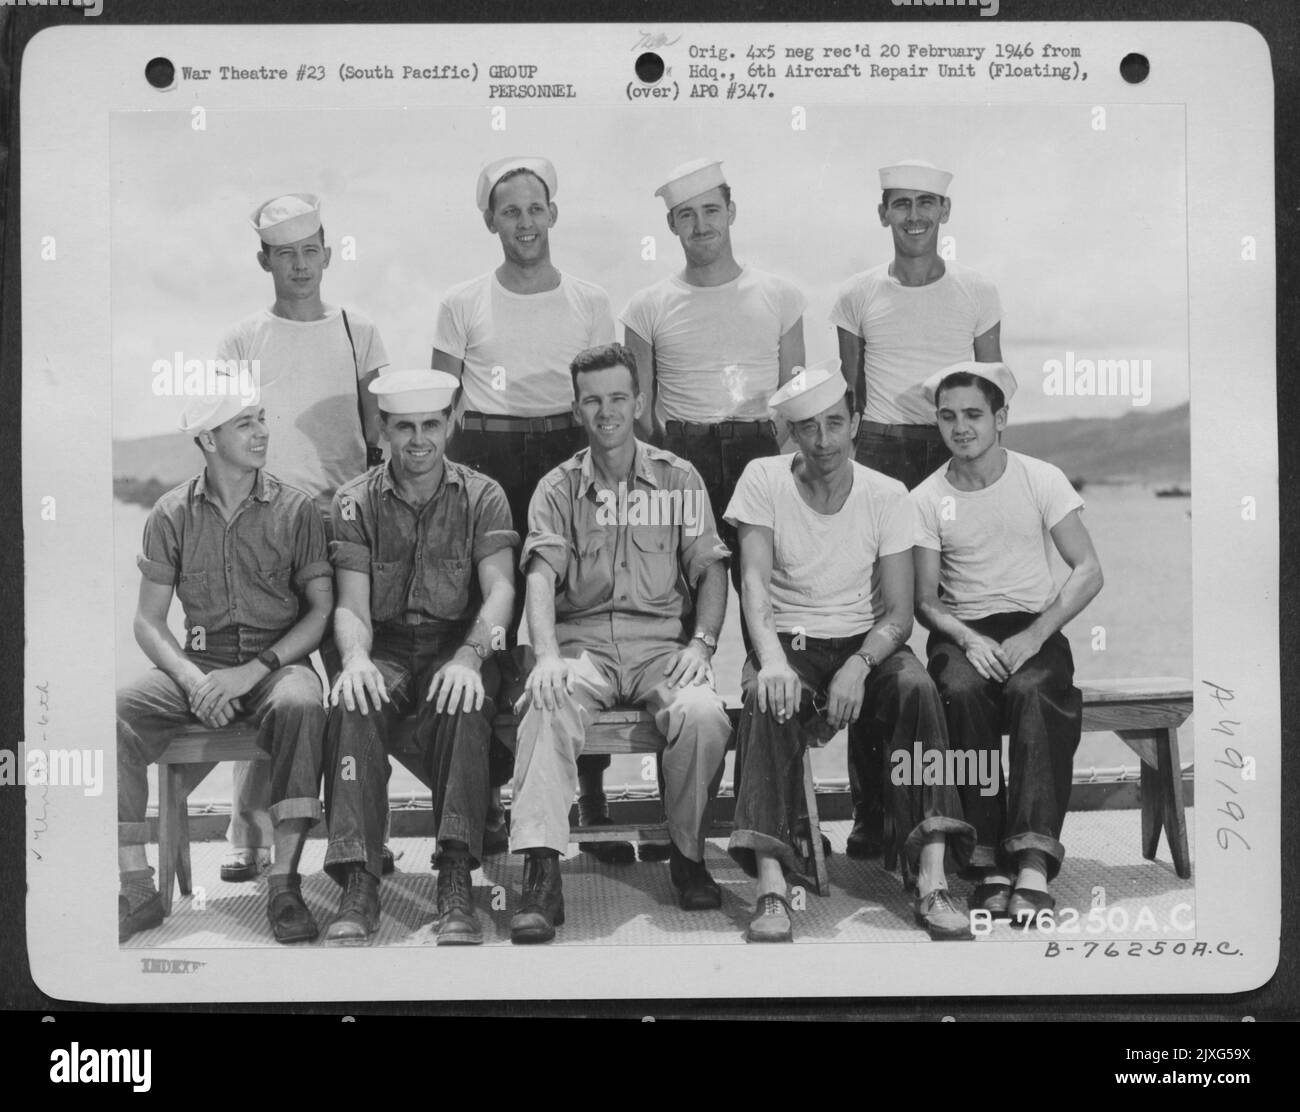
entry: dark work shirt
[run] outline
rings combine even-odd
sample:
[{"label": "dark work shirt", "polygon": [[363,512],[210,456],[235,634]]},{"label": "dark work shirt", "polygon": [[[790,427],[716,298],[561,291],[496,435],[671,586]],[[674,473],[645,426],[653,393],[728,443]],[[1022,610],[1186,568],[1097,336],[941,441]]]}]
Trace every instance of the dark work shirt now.
[{"label": "dark work shirt", "polygon": [[472,469],[445,459],[443,482],[430,500],[418,508],[401,499],[388,464],[379,465],[339,488],[332,505],[334,539],[330,544],[330,558],[335,568],[361,572],[370,576],[370,609],[372,624],[397,621],[458,622],[473,618],[483,601],[476,571],[479,561],[499,551],[519,546],[519,536],[513,529],[507,500],[500,484]]},{"label": "dark work shirt", "polygon": [[323,520],[308,494],[260,470],[249,495],[227,522],[218,505],[207,496],[206,471],[162,495],[151,511],[143,532],[143,552],[136,560],[142,575],[149,581],[175,589],[185,612],[185,630],[201,626],[209,635],[232,625],[281,632],[297,623],[303,589],[311,579],[330,576]]}]

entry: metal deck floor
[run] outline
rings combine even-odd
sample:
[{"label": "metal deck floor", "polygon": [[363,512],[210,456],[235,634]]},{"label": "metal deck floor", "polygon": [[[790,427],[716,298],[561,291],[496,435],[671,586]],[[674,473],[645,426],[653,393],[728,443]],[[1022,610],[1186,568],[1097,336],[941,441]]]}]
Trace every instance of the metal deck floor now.
[{"label": "metal deck floor", "polygon": [[[562,865],[567,920],[552,945],[744,945],[744,934],[753,906],[753,884],[726,853],[725,842],[709,842],[706,861],[724,894],[721,910],[689,913],[678,909],[666,862],[607,866],[571,845]],[[1080,923],[1081,940],[1190,937],[1195,904],[1194,881],[1177,878],[1163,839],[1156,862],[1141,858],[1138,811],[1094,811],[1070,814],[1063,833],[1068,855],[1052,887],[1058,909],[1075,908],[1085,920],[1104,888],[1105,931]],[[897,876],[885,873],[879,860],[857,861],[843,854],[849,821],[822,824],[835,852],[827,861],[832,891],[824,898],[809,891],[794,916],[795,942],[929,942],[913,922],[910,903]],[[266,881],[232,884],[220,881],[217,868],[226,848],[223,841],[193,843],[194,895],[176,898],[170,918],[159,928],[135,935],[124,949],[275,947],[265,916]],[[381,886],[382,919],[375,946],[432,946],[435,877],[428,863],[435,844],[431,838],[397,838],[391,843],[398,869]],[[522,857],[504,854],[489,858],[474,876],[476,901],[487,945],[510,945],[509,924],[522,881]],[[302,860],[303,895],[322,929],[336,911],[339,889],[321,870],[326,841],[309,839]],[[995,924],[991,939],[1041,941],[1037,931]],[[954,895],[964,899],[972,889],[968,882],[953,880]],[[1189,835],[1194,811],[1187,809]]]}]

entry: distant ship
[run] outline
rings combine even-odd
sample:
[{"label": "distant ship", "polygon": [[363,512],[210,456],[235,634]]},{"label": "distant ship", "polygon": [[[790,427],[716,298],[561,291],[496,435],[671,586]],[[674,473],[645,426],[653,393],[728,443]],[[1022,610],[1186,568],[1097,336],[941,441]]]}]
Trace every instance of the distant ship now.
[{"label": "distant ship", "polygon": [[1154,495],[1159,498],[1186,498],[1191,496],[1190,489],[1176,484],[1168,487],[1157,488]]}]

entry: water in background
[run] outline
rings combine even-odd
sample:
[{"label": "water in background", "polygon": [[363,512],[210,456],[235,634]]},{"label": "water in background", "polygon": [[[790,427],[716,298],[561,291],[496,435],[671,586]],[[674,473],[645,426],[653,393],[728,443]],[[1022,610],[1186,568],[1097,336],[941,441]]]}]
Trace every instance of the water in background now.
[{"label": "water in background", "polygon": [[[1191,677],[1192,659],[1191,603],[1192,594],[1191,499],[1156,498],[1150,488],[1131,486],[1093,486],[1083,491],[1087,506],[1083,516],[1100,558],[1106,581],[1100,596],[1065,629],[1073,650],[1077,677],[1082,680],[1160,676]],[[135,642],[131,629],[140,578],[134,562],[148,511],[138,505],[114,502],[117,676],[120,684],[150,668]],[[715,666],[719,691],[725,695],[738,695],[743,654],[739,633],[738,600],[733,592]],[[1113,735],[1086,735],[1076,758],[1076,767],[1111,767],[1136,764],[1136,757]],[[813,755],[817,778],[844,779],[844,735]],[[606,778],[607,786],[643,782],[640,758],[616,758]],[[196,798],[227,799],[229,790],[229,765],[220,765],[196,792]],[[402,768],[394,768],[390,789],[394,794],[426,790]],[[918,629],[909,643],[924,661],[925,631]],[[172,626],[178,637],[182,626],[179,606],[173,602]]]}]

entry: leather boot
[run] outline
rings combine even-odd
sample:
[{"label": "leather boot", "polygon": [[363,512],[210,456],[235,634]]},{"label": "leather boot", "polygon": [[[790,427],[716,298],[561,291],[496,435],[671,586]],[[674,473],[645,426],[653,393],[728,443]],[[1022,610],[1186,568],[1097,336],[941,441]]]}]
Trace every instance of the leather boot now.
[{"label": "leather boot", "polygon": [[475,911],[469,858],[465,856],[441,855],[439,859],[436,895],[438,919],[436,934],[436,945],[475,945],[483,942],[483,931]]},{"label": "leather boot", "polygon": [[543,943],[552,940],[555,934],[555,925],[563,923],[565,918],[559,859],[557,855],[535,856],[530,854],[526,859],[522,897],[519,909],[511,919],[511,941],[517,944]]},{"label": "leather boot", "polygon": [[362,865],[354,864],[350,868],[337,913],[325,932],[324,941],[326,945],[354,946],[368,944],[378,927],[380,911],[379,879],[368,872]]}]

